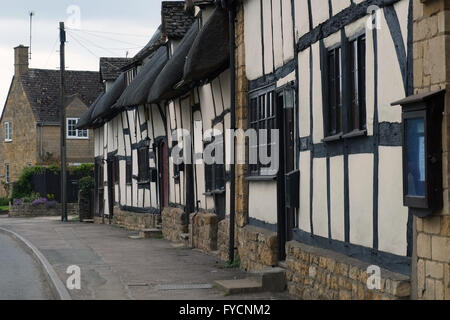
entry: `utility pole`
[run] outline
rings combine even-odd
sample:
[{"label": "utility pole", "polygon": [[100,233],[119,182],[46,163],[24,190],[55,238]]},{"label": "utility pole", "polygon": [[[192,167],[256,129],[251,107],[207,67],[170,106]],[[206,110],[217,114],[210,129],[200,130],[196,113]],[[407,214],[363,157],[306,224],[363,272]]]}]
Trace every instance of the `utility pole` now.
[{"label": "utility pole", "polygon": [[60,135],[61,169],[61,200],[62,208],[61,217],[63,222],[67,222],[68,219],[67,214],[67,178],[66,155],[66,125],[65,94],[65,50],[66,34],[65,29],[64,22],[60,22],[60,97],[61,101],[60,112],[60,123],[61,131]]},{"label": "utility pole", "polygon": [[29,54],[29,60],[33,59],[32,58],[32,22],[34,14],[35,13],[31,11],[29,12],[30,20],[30,37]]}]

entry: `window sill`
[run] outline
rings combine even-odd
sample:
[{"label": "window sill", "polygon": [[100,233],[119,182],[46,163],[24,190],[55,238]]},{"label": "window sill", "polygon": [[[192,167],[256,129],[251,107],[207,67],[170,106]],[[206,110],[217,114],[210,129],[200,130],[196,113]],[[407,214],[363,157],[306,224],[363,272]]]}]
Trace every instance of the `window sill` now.
[{"label": "window sill", "polygon": [[67,140],[89,140],[89,137],[66,137]]},{"label": "window sill", "polygon": [[363,130],[357,129],[343,135],[342,138],[345,139],[349,139],[358,137],[367,136],[367,130]]},{"label": "window sill", "polygon": [[145,180],[143,181],[138,181],[137,184],[140,185],[145,185],[150,184],[150,180]]},{"label": "window sill", "polygon": [[5,143],[10,143],[14,140],[10,139],[8,140],[4,140]]},{"label": "window sill", "polygon": [[332,136],[325,137],[323,140],[322,138],[322,142],[327,143],[338,141],[342,139],[343,135],[344,134],[340,133]]},{"label": "window sill", "polygon": [[206,192],[202,195],[208,196],[219,195],[225,194],[225,190],[217,189],[219,190],[208,191],[210,192]]},{"label": "window sill", "polygon": [[246,180],[250,182],[260,182],[269,181],[273,181],[277,179],[277,175],[269,175],[265,176],[250,176],[246,177]]}]

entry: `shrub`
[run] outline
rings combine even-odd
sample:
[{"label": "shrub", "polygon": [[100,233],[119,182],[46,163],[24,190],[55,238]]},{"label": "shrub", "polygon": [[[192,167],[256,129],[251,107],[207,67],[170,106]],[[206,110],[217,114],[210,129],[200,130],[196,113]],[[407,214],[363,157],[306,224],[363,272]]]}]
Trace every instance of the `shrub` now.
[{"label": "shrub", "polygon": [[[12,193],[12,199],[26,198],[31,196],[33,192],[33,188],[31,180],[32,176],[37,174],[41,174],[45,172],[45,168],[37,166],[35,167],[30,167],[24,168],[22,173],[18,180],[14,183]],[[32,198],[30,202],[34,200]]]},{"label": "shrub", "polygon": [[46,204],[48,203],[48,199],[46,198],[37,198],[39,199],[34,199],[36,200],[32,201],[32,205],[35,206],[37,206],[41,204]]},{"label": "shrub", "polygon": [[94,166],[93,164],[82,164],[81,166],[71,167],[69,167],[69,172],[79,177],[82,177],[93,176]]},{"label": "shrub", "polygon": [[9,204],[9,198],[5,197],[1,198],[0,199],[0,206],[8,206]]},{"label": "shrub", "polygon": [[94,178],[91,176],[87,176],[82,178],[79,180],[79,190],[84,193],[86,193],[93,189],[94,187]]}]

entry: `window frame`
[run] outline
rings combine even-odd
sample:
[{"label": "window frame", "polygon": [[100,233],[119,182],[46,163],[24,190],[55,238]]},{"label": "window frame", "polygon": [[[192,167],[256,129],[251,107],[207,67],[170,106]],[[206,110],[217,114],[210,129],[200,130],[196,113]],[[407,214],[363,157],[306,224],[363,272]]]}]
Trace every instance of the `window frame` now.
[{"label": "window frame", "polygon": [[[75,136],[69,135],[69,129],[70,125],[69,122],[71,121],[75,121],[75,126],[77,125],[80,118],[67,117],[66,120],[66,138],[70,140],[89,140],[89,130],[87,129],[74,129],[70,131],[75,131]],[[86,136],[79,136],[80,132],[86,132]]]},{"label": "window frame", "polygon": [[132,184],[133,176],[132,171],[133,173],[132,159],[127,159],[126,162],[126,185],[130,185]]},{"label": "window frame", "polygon": [[150,183],[150,161],[149,152],[149,148],[146,144],[146,146],[141,147],[137,150],[138,152],[138,183],[141,184]]},{"label": "window frame", "polygon": [[[324,135],[323,142],[329,143],[343,139],[355,138],[367,135],[367,96],[366,73],[367,63],[366,59],[367,45],[367,35],[365,30],[356,33],[348,38],[341,29],[341,39],[339,43],[329,47],[325,47],[323,40],[321,40],[321,59],[322,81],[323,114],[324,126]],[[340,84],[341,88],[340,92],[341,108],[340,117],[341,127],[339,128],[337,119],[338,113],[335,120],[333,117],[332,105],[337,103],[337,94],[333,95],[333,88],[337,88],[331,84],[330,78],[335,70],[340,70],[340,76],[334,76],[334,79],[340,79]],[[358,46],[357,52],[358,91],[355,87],[354,49],[355,41]],[[330,62],[330,52],[338,50],[336,49],[340,49],[339,69],[335,60],[332,66]],[[355,114],[355,107],[358,107],[358,120],[356,121]],[[362,50],[359,43],[364,40],[364,50]],[[334,120],[336,123],[334,131],[332,124]],[[354,97],[357,90],[357,98]],[[357,105],[355,99],[359,100]],[[359,61],[364,61],[360,65]],[[363,91],[358,89],[363,87]],[[360,123],[356,126],[356,122]]]},{"label": "window frame", "polygon": [[[343,117],[344,102],[343,99],[343,76],[344,74],[342,68],[342,44],[340,43],[326,49],[326,56],[328,68],[326,83],[327,87],[327,104],[327,128],[325,128],[325,137],[327,138],[341,136],[344,134]],[[339,82],[339,99],[337,97],[338,91],[336,85],[334,88],[334,99],[331,99],[332,92],[330,82],[331,78],[330,75],[330,71],[332,67],[330,63],[330,55],[332,51],[334,55],[334,63],[333,67],[334,71],[334,75],[333,79],[334,83]],[[335,131],[333,132],[331,128],[333,110],[332,109],[332,104],[333,104],[336,111],[334,122]],[[340,59],[336,60],[336,55],[337,51],[339,54],[339,58]],[[336,67],[336,61],[340,62],[339,63],[339,68]],[[340,108],[340,115],[338,118],[338,108]],[[332,103],[330,100],[334,100]],[[337,70],[339,72],[337,75]],[[337,101],[340,100],[340,103]]]},{"label": "window frame", "polygon": [[[350,60],[349,62],[350,66],[350,104],[348,112],[348,133],[362,131],[367,131],[367,120],[366,116],[367,108],[366,102],[367,102],[366,70],[367,64],[366,60],[367,38],[365,32],[361,32],[349,38]],[[362,54],[360,42],[364,40],[364,51]],[[354,45],[357,44],[356,51],[357,49],[356,55],[357,61],[355,62]],[[355,107],[358,108],[358,119],[355,118]],[[357,77],[357,89],[355,87],[355,77]],[[355,73],[354,67],[357,62],[357,69]],[[358,99],[358,105],[355,106],[355,100]],[[361,58],[363,58],[364,64],[361,64]],[[357,97],[355,97],[355,91],[357,90]],[[358,126],[355,126],[356,122],[358,122]]]},{"label": "window frame", "polygon": [[[253,129],[257,131],[257,143],[255,146],[251,145],[251,140],[248,145],[249,153],[252,148],[256,148],[257,156],[257,164],[249,164],[248,176],[251,178],[254,177],[272,177],[274,172],[264,172],[264,168],[268,167],[261,164],[259,158],[260,149],[263,145],[259,142],[259,130],[262,129],[270,130],[277,129],[277,117],[278,107],[276,101],[277,91],[276,84],[272,84],[265,87],[254,90],[249,93],[248,110],[248,128]],[[269,133],[267,144],[271,153],[272,150],[271,145],[273,145],[270,134]],[[262,97],[264,100],[264,106],[261,108]],[[256,99],[256,105],[252,104]],[[269,100],[271,104],[268,104]]]},{"label": "window frame", "polygon": [[12,126],[10,121],[6,121],[4,124],[4,132],[5,136],[4,141],[7,142],[12,142]]}]

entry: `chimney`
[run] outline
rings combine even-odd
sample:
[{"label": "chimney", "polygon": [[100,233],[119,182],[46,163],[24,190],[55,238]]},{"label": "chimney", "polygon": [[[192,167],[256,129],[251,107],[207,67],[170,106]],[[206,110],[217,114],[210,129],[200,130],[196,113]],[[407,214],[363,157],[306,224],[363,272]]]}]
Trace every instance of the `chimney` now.
[{"label": "chimney", "polygon": [[15,76],[19,76],[27,72],[29,67],[29,47],[28,47],[21,45],[15,48],[14,47],[15,55]]}]

